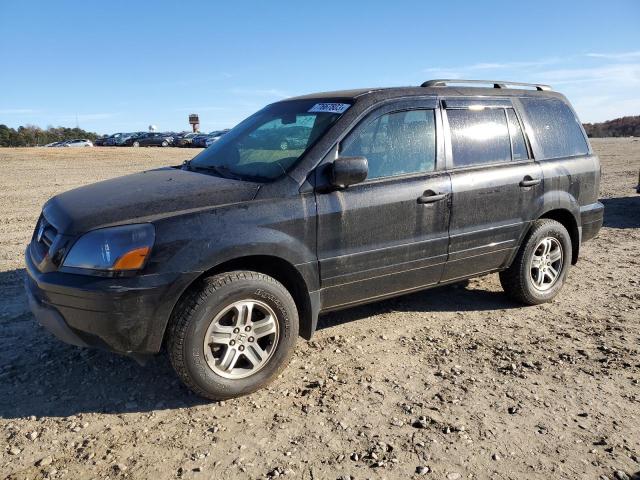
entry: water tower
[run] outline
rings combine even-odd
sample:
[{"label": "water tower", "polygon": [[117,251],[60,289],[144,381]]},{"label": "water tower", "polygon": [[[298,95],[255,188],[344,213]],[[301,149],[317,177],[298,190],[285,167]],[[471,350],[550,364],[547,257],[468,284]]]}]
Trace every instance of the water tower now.
[{"label": "water tower", "polygon": [[194,133],[199,131],[199,118],[198,114],[190,114],[189,117],[189,122],[191,125]]}]

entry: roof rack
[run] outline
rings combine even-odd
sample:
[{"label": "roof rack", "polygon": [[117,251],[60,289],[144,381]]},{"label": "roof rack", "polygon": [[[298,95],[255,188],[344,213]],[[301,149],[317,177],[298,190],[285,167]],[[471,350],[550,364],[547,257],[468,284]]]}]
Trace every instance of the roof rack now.
[{"label": "roof rack", "polygon": [[491,80],[476,80],[454,79],[435,79],[433,80],[429,80],[421,84],[421,87],[443,87],[452,84],[493,84],[493,88],[508,88],[508,86],[522,86],[534,88],[539,91],[548,91],[552,90],[551,86],[543,84],[538,84],[518,82]]}]

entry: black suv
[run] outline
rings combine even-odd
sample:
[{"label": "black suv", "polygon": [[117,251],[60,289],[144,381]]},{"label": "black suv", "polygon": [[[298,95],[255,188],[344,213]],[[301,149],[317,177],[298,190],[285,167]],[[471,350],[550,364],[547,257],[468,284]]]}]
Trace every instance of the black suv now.
[{"label": "black suv", "polygon": [[[546,86],[493,81],[489,87],[476,87],[478,81],[436,80],[417,87],[351,90],[302,96],[271,104],[239,124],[212,146],[181,166],[162,168],[97,183],[61,194],[46,202],[26,254],[26,286],[32,310],[39,322],[61,339],[75,345],[103,347],[141,359],[166,347],[178,375],[195,393],[218,400],[248,393],[272,381],[287,364],[299,335],[309,340],[321,313],[499,271],[506,294],[524,304],[538,304],[555,298],[565,282],[570,265],[576,263],[581,244],[595,236],[603,223],[603,205],[597,202],[601,167],[568,100]],[[291,132],[305,136],[299,149],[282,149],[274,137],[288,139]]]}]

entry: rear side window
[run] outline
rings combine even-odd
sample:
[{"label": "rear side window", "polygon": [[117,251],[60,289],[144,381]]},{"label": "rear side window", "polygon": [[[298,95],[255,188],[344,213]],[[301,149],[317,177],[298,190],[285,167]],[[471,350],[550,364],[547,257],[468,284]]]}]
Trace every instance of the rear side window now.
[{"label": "rear side window", "polygon": [[451,133],[452,155],[453,166],[458,167],[511,161],[511,145],[505,112],[503,108],[495,109],[484,108],[479,110],[473,109],[447,109],[447,116]]},{"label": "rear side window", "polygon": [[387,177],[423,172],[433,171],[435,167],[436,149],[434,110],[412,110],[385,114],[373,120],[346,141],[341,152],[341,156],[363,156],[367,158],[369,166],[368,179]]},{"label": "rear side window", "polygon": [[565,102],[557,99],[522,98],[521,101],[526,111],[533,129],[535,136],[545,158],[555,158],[582,155],[588,154],[589,147],[575,115]]}]

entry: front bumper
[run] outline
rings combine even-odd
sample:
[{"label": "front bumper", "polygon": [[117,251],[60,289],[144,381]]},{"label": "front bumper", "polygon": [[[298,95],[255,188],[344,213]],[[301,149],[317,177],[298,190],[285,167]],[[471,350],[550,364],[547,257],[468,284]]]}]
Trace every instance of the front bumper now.
[{"label": "front bumper", "polygon": [[161,347],[165,329],[174,306],[187,287],[200,273],[174,273],[143,275],[118,278],[89,276],[56,271],[43,273],[36,269],[28,247],[25,255],[27,271],[25,286],[30,307],[38,322],[62,341],[73,345],[103,348],[125,354],[139,354],[143,355],[157,353]]}]

